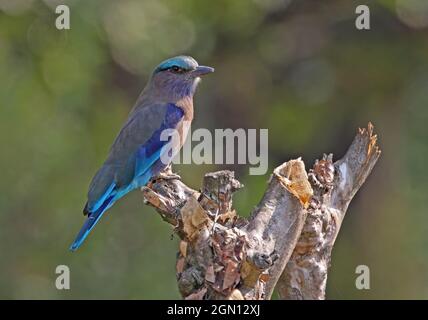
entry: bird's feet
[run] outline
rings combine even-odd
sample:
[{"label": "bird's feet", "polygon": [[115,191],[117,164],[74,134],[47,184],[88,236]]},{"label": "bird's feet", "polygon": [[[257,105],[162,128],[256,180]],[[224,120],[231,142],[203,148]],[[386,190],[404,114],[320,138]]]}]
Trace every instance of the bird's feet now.
[{"label": "bird's feet", "polygon": [[181,176],[175,173],[169,172],[161,172],[153,179],[156,180],[161,180],[159,179],[168,180],[181,180]]},{"label": "bird's feet", "polygon": [[155,177],[154,177],[153,181],[160,180],[160,179],[167,180],[181,180],[181,176],[177,174],[172,172],[172,166],[170,165],[167,167],[162,171]]}]

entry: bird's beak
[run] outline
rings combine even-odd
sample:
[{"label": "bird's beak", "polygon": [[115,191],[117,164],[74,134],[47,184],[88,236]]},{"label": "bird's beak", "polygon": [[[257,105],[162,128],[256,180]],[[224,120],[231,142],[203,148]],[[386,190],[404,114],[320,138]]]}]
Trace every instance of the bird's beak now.
[{"label": "bird's beak", "polygon": [[200,77],[199,76],[214,72],[214,68],[206,66],[198,66],[193,72],[193,73],[196,77]]}]

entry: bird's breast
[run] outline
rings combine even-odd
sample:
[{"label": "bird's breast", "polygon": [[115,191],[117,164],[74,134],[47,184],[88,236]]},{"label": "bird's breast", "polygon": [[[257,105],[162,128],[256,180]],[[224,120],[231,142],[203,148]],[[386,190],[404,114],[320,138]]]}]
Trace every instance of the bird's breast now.
[{"label": "bird's breast", "polygon": [[189,133],[192,120],[193,120],[193,102],[191,98],[183,98],[182,100],[178,101],[176,105],[181,108],[184,112],[184,115],[182,120],[177,124],[177,128],[176,129],[178,132],[181,138],[180,144],[180,148],[181,148],[185,141],[188,133]]},{"label": "bird's breast", "polygon": [[193,103],[192,99],[187,98],[183,98],[175,103],[176,106],[180,108],[183,112],[183,116],[181,120],[176,124],[174,129],[181,139],[174,139],[172,143],[174,148],[176,151],[180,150],[186,140],[188,134],[190,130],[190,126],[192,122],[193,118]]},{"label": "bird's breast", "polygon": [[193,119],[193,99],[189,97],[185,97],[181,99],[175,104],[179,107],[184,111],[184,120],[187,121],[192,121]]}]

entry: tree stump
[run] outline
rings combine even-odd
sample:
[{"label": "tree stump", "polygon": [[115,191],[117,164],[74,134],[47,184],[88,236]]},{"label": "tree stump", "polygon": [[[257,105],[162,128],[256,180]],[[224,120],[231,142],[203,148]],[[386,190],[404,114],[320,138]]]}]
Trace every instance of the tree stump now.
[{"label": "tree stump", "polygon": [[360,129],[344,157],[333,163],[333,154],[325,155],[307,172],[301,158],[283,163],[273,171],[264,195],[248,219],[240,218],[232,207],[232,194],[243,187],[231,171],[221,171],[205,174],[201,191],[193,190],[177,179],[157,179],[141,189],[146,203],[154,207],[164,220],[174,226],[174,230],[181,239],[177,256],[176,271],[178,287],[183,299],[208,299],[251,300],[270,299],[275,287],[281,299],[325,299],[327,273],[333,246],[349,204],[368,176],[379,158],[380,151],[376,143],[377,136],[373,134],[373,127],[370,122],[367,128]]}]

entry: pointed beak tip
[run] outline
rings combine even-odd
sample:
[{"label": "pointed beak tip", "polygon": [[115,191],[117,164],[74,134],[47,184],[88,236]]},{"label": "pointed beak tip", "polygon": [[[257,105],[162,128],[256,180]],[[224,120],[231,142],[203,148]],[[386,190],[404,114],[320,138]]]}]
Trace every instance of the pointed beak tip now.
[{"label": "pointed beak tip", "polygon": [[198,76],[207,74],[212,73],[216,70],[215,69],[211,67],[207,66],[198,66],[195,71],[195,72],[197,75]]}]

